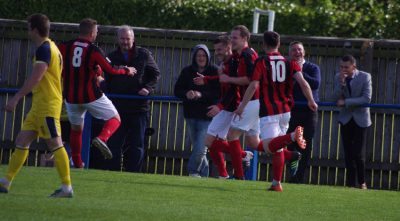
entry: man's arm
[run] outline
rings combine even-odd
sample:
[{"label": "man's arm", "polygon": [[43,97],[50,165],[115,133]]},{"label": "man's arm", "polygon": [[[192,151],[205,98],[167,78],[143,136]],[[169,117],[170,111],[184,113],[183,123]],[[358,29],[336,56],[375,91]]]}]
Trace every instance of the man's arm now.
[{"label": "man's arm", "polygon": [[359,106],[365,104],[367,104],[371,102],[372,94],[372,84],[371,77],[368,73],[366,76],[366,79],[364,83],[361,96],[357,97],[349,97],[345,99],[345,105],[346,107],[355,106]]},{"label": "man's arm", "polygon": [[187,96],[186,95],[189,90],[188,85],[187,78],[186,80],[185,73],[185,67],[181,72],[175,84],[174,89],[174,95],[179,98],[183,100],[187,100]]},{"label": "man's arm", "polygon": [[[211,101],[213,102],[217,100],[220,96],[220,85],[219,81],[210,81],[206,86],[198,88],[201,90],[196,92],[201,94],[199,95],[201,96],[197,96],[198,101]],[[211,69],[210,67],[209,75],[206,76],[211,78],[217,76],[218,76],[218,70],[216,69]]]},{"label": "man's arm", "polygon": [[110,74],[121,75],[125,74],[133,76],[135,73],[136,75],[136,69],[133,67],[125,67],[122,69],[114,69],[109,62],[104,56],[103,54],[98,51],[94,53],[93,54],[92,56],[95,62],[95,64],[98,64],[101,68],[104,71]]},{"label": "man's arm", "polygon": [[160,76],[160,71],[158,66],[151,54],[150,55],[150,51],[148,54],[147,64],[145,68],[144,77],[144,88],[150,93],[154,92],[157,83],[158,83]]},{"label": "man's arm", "polygon": [[219,82],[219,75],[211,76],[205,76],[201,74],[197,73],[197,78],[196,76],[193,80],[194,84],[199,85],[204,85],[215,82]]},{"label": "man's arm", "polygon": [[259,87],[259,81],[255,80],[253,80],[249,85],[247,88],[243,98],[239,106],[239,107],[233,112],[239,116],[242,114],[244,109],[253,96],[256,91]]},{"label": "man's arm", "polygon": [[219,81],[222,83],[228,83],[242,86],[247,85],[251,82],[247,76],[239,77],[232,77],[225,74],[221,74],[219,78]]},{"label": "man's arm", "polygon": [[31,75],[25,82],[21,89],[14,95],[12,99],[10,99],[5,108],[8,111],[13,111],[18,103],[20,99],[32,91],[35,86],[39,84],[39,83],[43,77],[48,67],[48,64],[44,62],[36,62],[33,67],[33,70]]},{"label": "man's arm", "polygon": [[347,91],[345,82],[343,82],[341,78],[342,78],[340,73],[339,73],[335,75],[334,85],[334,89],[332,97],[332,100],[337,101],[340,99],[342,99],[349,96],[348,91]]},{"label": "man's arm", "polygon": [[302,91],[308,102],[308,106],[311,110],[316,111],[317,111],[318,105],[315,103],[310,86],[304,78],[301,72],[296,72],[293,77],[296,80],[300,87]]}]

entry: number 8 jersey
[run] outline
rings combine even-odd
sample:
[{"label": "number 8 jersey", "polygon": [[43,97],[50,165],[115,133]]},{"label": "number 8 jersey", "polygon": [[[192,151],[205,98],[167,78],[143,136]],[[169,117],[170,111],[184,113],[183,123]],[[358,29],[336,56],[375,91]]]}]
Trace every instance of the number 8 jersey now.
[{"label": "number 8 jersey", "polygon": [[97,64],[106,72],[112,74],[126,74],[130,71],[127,69],[114,69],[100,48],[99,48],[90,41],[83,39],[78,39],[66,42],[59,45],[60,52],[62,53],[63,59],[63,93],[64,97],[68,103],[78,104],[89,103],[96,100],[104,94],[99,87],[97,79],[98,73],[96,70]]},{"label": "number 8 jersey", "polygon": [[260,91],[260,117],[270,116],[289,112],[294,104],[293,97],[293,75],[301,71],[301,67],[294,61],[287,61],[278,51],[261,57],[256,61],[252,81],[259,81],[260,85],[259,89]]}]

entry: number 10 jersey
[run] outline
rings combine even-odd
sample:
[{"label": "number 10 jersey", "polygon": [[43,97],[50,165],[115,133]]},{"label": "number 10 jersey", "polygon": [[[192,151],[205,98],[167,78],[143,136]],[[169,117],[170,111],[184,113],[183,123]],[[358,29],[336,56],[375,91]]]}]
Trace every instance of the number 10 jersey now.
[{"label": "number 10 jersey", "polygon": [[294,61],[289,61],[278,52],[275,52],[259,58],[255,63],[254,73],[251,80],[260,82],[260,99],[259,97],[260,105],[260,118],[262,117],[282,114],[290,111],[294,104],[293,97],[293,75],[301,71],[301,67]]}]

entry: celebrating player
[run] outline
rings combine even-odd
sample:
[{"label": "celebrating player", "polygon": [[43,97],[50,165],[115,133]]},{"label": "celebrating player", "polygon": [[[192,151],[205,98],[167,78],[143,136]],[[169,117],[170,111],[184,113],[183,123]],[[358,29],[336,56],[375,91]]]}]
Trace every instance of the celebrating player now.
[{"label": "celebrating player", "polygon": [[285,135],[289,125],[290,115],[290,111],[293,105],[293,97],[292,93],[293,83],[293,77],[298,83],[303,93],[308,101],[308,105],[311,110],[316,111],[318,107],[313,98],[311,90],[309,85],[302,75],[300,66],[294,61],[287,61],[278,51],[280,44],[280,36],[277,32],[265,31],[263,46],[267,56],[259,58],[256,62],[252,81],[246,91],[242,102],[235,112],[240,118],[244,109],[258,88],[260,91],[260,128],[261,132],[260,136],[262,140],[258,150],[273,153],[273,181],[270,190],[277,191],[282,191],[281,181],[285,159],[291,161],[293,166],[291,169],[292,173],[296,172],[299,160],[301,156],[297,151],[288,151],[285,147],[292,142],[296,141],[300,147],[304,149],[307,146],[302,136],[303,132],[303,127],[297,127],[295,131],[289,134]]},{"label": "celebrating player", "polygon": [[83,167],[81,156],[82,140],[82,134],[85,112],[89,111],[93,117],[106,121],[100,134],[92,140],[92,144],[100,150],[106,159],[112,159],[112,154],[106,144],[110,136],[116,131],[120,124],[120,117],[116,109],[112,103],[103,93],[98,85],[99,69],[102,69],[108,73],[113,74],[126,74],[132,76],[136,73],[136,69],[132,67],[126,67],[119,69],[114,69],[110,64],[99,48],[93,44],[97,36],[98,29],[96,20],[88,18],[81,21],[79,27],[79,38],[62,44],[59,47],[64,59],[63,79],[64,93],[69,122],[71,123],[70,142],[73,164],[78,168]]}]

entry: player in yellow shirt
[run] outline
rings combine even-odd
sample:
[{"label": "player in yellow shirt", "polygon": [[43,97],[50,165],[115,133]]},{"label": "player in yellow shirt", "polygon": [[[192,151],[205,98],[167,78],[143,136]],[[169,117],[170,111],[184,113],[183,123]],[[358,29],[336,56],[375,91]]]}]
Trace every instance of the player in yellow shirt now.
[{"label": "player in yellow shirt", "polygon": [[50,22],[46,15],[40,14],[33,14],[28,19],[28,35],[37,47],[32,73],[23,86],[14,97],[9,100],[5,107],[6,111],[13,111],[21,98],[32,91],[32,106],[15,141],[16,147],[14,152],[10,160],[7,172],[4,178],[0,179],[0,193],[8,193],[11,183],[16,175],[22,167],[28,156],[30,143],[39,137],[44,138],[50,151],[54,153],[55,164],[62,183],[61,188],[56,190],[50,197],[72,197],[73,193],[70,176],[69,161],[68,156],[61,140],[60,119],[62,104],[62,91],[61,84],[62,62],[62,57],[57,47],[48,37],[49,36]]}]

